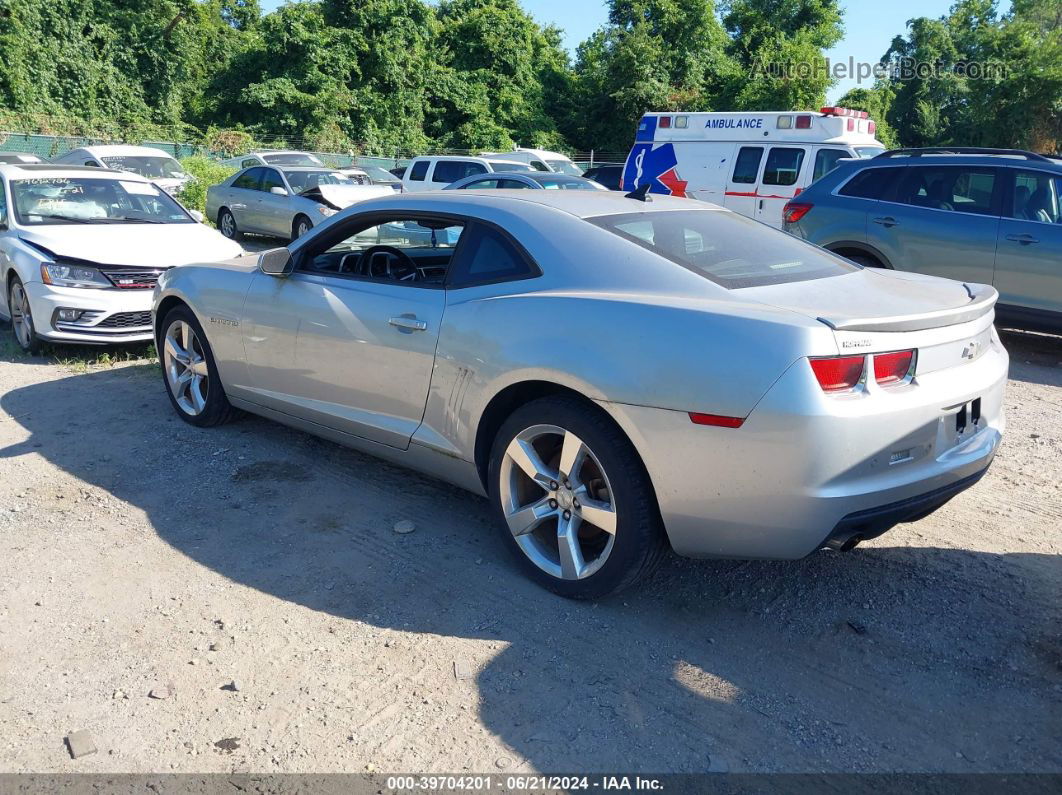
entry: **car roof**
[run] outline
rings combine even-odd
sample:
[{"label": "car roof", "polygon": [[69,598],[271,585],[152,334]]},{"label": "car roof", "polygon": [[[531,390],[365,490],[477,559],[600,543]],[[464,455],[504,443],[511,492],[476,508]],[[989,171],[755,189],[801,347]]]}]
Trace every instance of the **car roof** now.
[{"label": "car roof", "polygon": [[1018,167],[1062,172],[1062,162],[1050,157],[1042,159],[1030,159],[1017,155],[958,153],[954,154],[924,154],[911,156],[899,155],[861,159],[851,158],[851,162],[861,169],[866,167],[895,166],[899,167],[914,166],[965,165]]},{"label": "car roof", "polygon": [[171,157],[173,156],[159,148],[133,145],[120,144],[122,145],[92,145],[80,147],[71,151],[85,151],[97,156],[122,155],[160,156]]},{"label": "car roof", "polygon": [[150,182],[150,180],[138,174],[112,169],[79,165],[70,165],[49,163],[31,164],[10,164],[0,164],[0,173],[7,175],[9,179],[24,178],[47,178],[74,174],[78,176],[120,178],[124,181]]},{"label": "car roof", "polygon": [[288,154],[299,154],[317,157],[313,152],[301,150],[256,150],[236,157],[260,156]]},{"label": "car roof", "polygon": [[340,172],[344,169],[335,168],[325,165],[314,166],[312,165],[293,165],[277,164],[259,164],[256,166],[247,167],[248,169],[258,167],[278,168],[286,172],[308,172],[331,171]]},{"label": "car roof", "polygon": [[[722,207],[701,201],[654,194],[649,202],[628,198],[624,193],[615,191],[566,191],[511,189],[468,189],[418,192],[394,195],[380,199],[380,209],[400,209],[407,207],[443,212],[448,209],[459,212],[462,205],[487,208],[498,207],[500,203],[509,204],[510,209],[517,209],[520,203],[551,207],[580,218],[588,218],[607,215],[682,210],[699,210],[731,213]],[[362,207],[370,207],[367,201]]]}]

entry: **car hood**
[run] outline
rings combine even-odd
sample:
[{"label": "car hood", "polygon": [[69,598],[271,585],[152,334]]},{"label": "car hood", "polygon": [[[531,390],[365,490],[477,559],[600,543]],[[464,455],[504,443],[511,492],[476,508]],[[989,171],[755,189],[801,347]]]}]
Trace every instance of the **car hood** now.
[{"label": "car hood", "polygon": [[204,224],[191,223],[187,224],[104,224],[96,225],[80,224],[45,226],[40,228],[19,230],[19,238],[53,255],[107,265],[150,267],[168,267],[192,262],[215,261],[238,256],[242,251],[240,246]]},{"label": "car hood", "polygon": [[968,322],[991,311],[998,296],[995,289],[986,285],[967,283],[921,274],[870,268],[864,268],[846,275],[741,289],[743,297],[800,313],[820,321],[836,330],[851,331],[913,331]]},{"label": "car hood", "polygon": [[337,209],[343,209],[358,202],[377,197],[394,195],[393,189],[385,185],[320,185],[306,191],[299,195],[317,201],[321,200]]}]

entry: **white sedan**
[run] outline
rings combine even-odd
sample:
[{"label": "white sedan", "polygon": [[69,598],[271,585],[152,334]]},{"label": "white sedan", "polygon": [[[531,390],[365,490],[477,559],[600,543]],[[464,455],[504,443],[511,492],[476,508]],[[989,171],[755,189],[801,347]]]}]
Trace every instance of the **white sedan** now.
[{"label": "white sedan", "polygon": [[82,166],[0,164],[0,270],[4,289],[0,293],[0,316],[10,319],[18,345],[27,352],[36,353],[42,341],[87,344],[151,341],[151,291],[163,271],[177,264],[228,259],[243,254],[241,247],[206,226],[153,182],[136,174]]}]

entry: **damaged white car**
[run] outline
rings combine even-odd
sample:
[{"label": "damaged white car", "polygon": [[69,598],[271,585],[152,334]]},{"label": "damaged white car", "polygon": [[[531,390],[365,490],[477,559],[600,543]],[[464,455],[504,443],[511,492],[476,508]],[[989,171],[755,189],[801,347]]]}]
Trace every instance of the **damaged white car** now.
[{"label": "damaged white car", "polygon": [[86,166],[0,164],[0,274],[4,278],[0,298],[0,315],[10,320],[19,347],[34,354],[42,342],[90,344],[134,343],[151,340],[152,289],[161,273],[169,267],[190,262],[225,260],[241,255],[242,248],[207,226],[153,182],[137,174]]},{"label": "damaged white car", "polygon": [[296,239],[340,210],[360,201],[394,193],[390,187],[363,184],[337,170],[320,167],[286,167],[254,166],[239,172],[223,182],[208,189],[206,207],[208,217],[215,221],[222,234],[233,240],[239,240],[243,232]]}]

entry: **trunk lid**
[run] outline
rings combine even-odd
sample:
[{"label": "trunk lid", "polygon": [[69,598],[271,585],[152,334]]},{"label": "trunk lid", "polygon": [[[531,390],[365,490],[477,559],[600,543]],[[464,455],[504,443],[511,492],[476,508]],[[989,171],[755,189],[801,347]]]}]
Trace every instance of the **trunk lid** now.
[{"label": "trunk lid", "polygon": [[991,313],[998,297],[997,291],[989,285],[971,284],[915,273],[865,268],[842,276],[748,288],[739,291],[747,298],[796,312],[817,320],[838,332],[902,332],[921,331],[968,323]]}]

